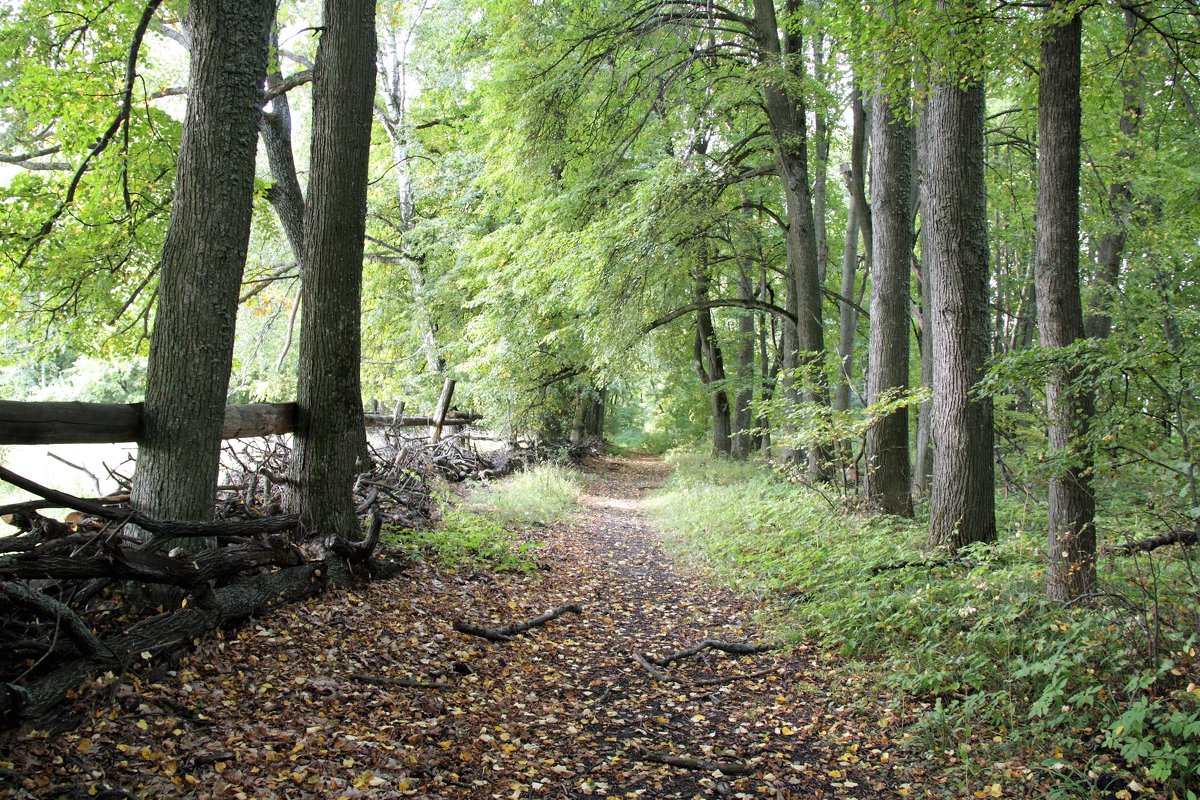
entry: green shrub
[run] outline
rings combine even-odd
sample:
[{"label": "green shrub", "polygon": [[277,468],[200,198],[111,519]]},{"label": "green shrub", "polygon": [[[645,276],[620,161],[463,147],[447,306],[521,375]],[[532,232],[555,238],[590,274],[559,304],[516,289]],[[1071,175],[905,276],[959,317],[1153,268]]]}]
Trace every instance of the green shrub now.
[{"label": "green shrub", "polygon": [[1005,533],[998,544],[973,547],[952,558],[926,550],[927,521],[850,513],[813,489],[795,485],[764,469],[679,452],[670,456],[677,473],[651,506],[668,532],[675,552],[746,592],[779,598],[784,627],[795,637],[813,638],[860,664],[906,699],[918,717],[907,741],[920,755],[950,752],[977,742],[984,751],[955,758],[962,788],[977,784],[977,771],[1007,760],[1023,761],[1064,787],[1072,776],[1128,768],[1128,778],[1185,799],[1200,780],[1200,691],[1197,687],[1197,578],[1185,556],[1164,552],[1148,559],[1112,558],[1102,562],[1103,591],[1089,602],[1064,606],[1045,599],[1042,554],[1043,510],[1002,498],[998,516]]}]

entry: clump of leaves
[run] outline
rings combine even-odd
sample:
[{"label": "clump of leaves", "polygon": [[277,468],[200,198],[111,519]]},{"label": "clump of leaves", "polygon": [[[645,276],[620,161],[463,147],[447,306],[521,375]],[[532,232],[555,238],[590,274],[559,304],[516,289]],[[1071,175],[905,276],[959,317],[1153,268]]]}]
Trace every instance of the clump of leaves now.
[{"label": "clump of leaves", "polygon": [[383,540],[385,544],[417,560],[428,560],[446,567],[479,566],[501,572],[512,571],[530,574],[538,569],[533,553],[540,543],[522,539],[506,529],[498,519],[446,503],[442,519],[438,525],[425,529],[395,529],[384,534]]},{"label": "clump of leaves", "polygon": [[570,468],[559,464],[539,464],[481,488],[470,496],[468,506],[475,511],[488,514],[504,525],[548,524],[565,516],[577,508],[579,495],[582,489],[582,481],[578,473]]},{"label": "clump of leaves", "polygon": [[1103,590],[1087,602],[1064,606],[1045,598],[1042,536],[1046,518],[1042,512],[1001,499],[999,516],[1005,535],[994,545],[977,546],[952,557],[926,550],[926,521],[843,513],[815,490],[793,484],[767,470],[676,453],[676,475],[653,506],[660,522],[672,532],[675,551],[743,591],[778,597],[786,626],[854,659],[906,699],[911,720],[908,743],[920,757],[951,762],[964,788],[1005,779],[1006,770],[1018,762],[1030,777],[1037,771],[1064,797],[1084,784],[1116,780],[1154,787],[1164,796],[1192,800],[1200,773],[1200,710],[1195,603],[1200,586],[1187,553],[1164,551],[1148,558],[1111,557],[1102,561]]}]

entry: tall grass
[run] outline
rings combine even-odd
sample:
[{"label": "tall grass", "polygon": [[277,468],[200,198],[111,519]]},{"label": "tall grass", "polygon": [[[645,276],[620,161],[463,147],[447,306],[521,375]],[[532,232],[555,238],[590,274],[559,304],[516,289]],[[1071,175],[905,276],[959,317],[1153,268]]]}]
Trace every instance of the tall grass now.
[{"label": "tall grass", "polygon": [[1007,785],[1018,772],[1056,797],[1101,797],[1109,786],[1140,786],[1159,796],[1195,800],[1200,791],[1200,692],[1196,657],[1200,584],[1185,552],[1164,550],[1150,559],[1108,558],[1103,563],[1103,594],[1066,607],[1045,599],[1042,549],[1043,511],[1036,506],[1001,500],[1002,541],[951,557],[926,550],[927,521],[845,512],[833,497],[790,483],[766,469],[683,453],[670,455],[677,472],[651,505],[679,557],[703,565],[724,582],[756,595],[777,598],[787,636],[813,638],[847,657],[847,669],[864,669],[904,697],[914,720],[906,740],[916,755],[954,764],[952,794],[978,789],[984,776]]},{"label": "tall grass", "polygon": [[582,479],[576,471],[560,464],[540,464],[497,481],[490,483],[472,493],[467,502],[467,507],[475,511],[490,514],[506,525],[548,524],[567,515],[577,507],[579,495],[582,489]]}]

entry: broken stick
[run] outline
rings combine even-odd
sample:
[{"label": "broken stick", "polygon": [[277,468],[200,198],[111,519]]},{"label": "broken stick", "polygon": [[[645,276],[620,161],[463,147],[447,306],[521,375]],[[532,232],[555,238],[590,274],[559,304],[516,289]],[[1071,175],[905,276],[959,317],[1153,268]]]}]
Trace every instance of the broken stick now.
[{"label": "broken stick", "polygon": [[658,666],[666,666],[675,661],[694,656],[706,649],[714,649],[736,655],[746,655],[759,653],[777,649],[778,645],[767,643],[747,643],[727,642],[711,639],[705,639],[696,645],[673,654],[661,658],[657,658],[647,655],[646,660]]},{"label": "broken stick", "polygon": [[495,628],[485,628],[458,621],[453,624],[453,628],[457,631],[464,634],[478,636],[494,642],[507,642],[512,640],[515,636],[553,620],[567,613],[582,613],[582,605],[575,603],[568,603],[548,611],[537,617],[521,622]]}]

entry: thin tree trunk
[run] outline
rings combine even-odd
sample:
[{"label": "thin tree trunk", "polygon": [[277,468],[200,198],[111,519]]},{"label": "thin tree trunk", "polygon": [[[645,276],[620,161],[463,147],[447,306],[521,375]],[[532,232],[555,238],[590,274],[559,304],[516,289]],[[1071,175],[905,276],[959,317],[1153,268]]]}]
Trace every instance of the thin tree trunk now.
[{"label": "thin tree trunk", "polygon": [[[910,274],[913,247],[913,233],[911,213],[913,140],[911,125],[889,105],[889,99],[877,93],[874,103],[872,140],[873,144],[872,215],[874,223],[872,289],[870,323],[870,370],[867,383],[867,404],[883,402],[889,393],[908,389]],[[910,489],[910,463],[908,449],[908,409],[902,409],[885,416],[868,430],[866,438],[866,500],[870,506],[887,513],[909,516],[913,513]]]},{"label": "thin tree trunk", "polygon": [[305,221],[305,257],[302,261],[304,318],[300,337],[297,429],[291,471],[294,488],[292,502],[299,508],[305,532],[351,539],[357,530],[351,487],[366,451],[360,384],[360,324],[362,261],[365,227],[367,179],[375,82],[374,0],[324,0],[324,20],[313,85],[313,155]]},{"label": "thin tree trunk", "polygon": [[[785,325],[785,369],[799,369],[804,375],[803,401],[826,407],[830,404],[821,368],[824,355],[823,309],[818,276],[818,258],[808,162],[807,110],[802,99],[789,94],[782,81],[765,81],[763,88],[764,102],[775,146],[777,167],[783,182],[788,225],[787,236],[787,309],[798,319],[795,326]],[[783,65],[786,56],[788,69],[802,81],[804,76],[802,43],[799,34],[789,29],[785,33],[785,46],[781,45],[778,24],[773,0],[755,0],[754,32],[760,48],[776,65]],[[825,481],[829,459],[828,444],[814,443],[808,449],[808,475],[814,481]],[[798,399],[795,388],[784,387],[789,396]],[[797,10],[794,0],[788,0],[788,12]]]},{"label": "thin tree trunk", "polygon": [[[745,459],[749,457],[752,447],[750,430],[753,426],[751,405],[753,400],[753,386],[755,379],[755,323],[753,313],[747,311],[739,314],[738,321],[738,335],[737,386],[734,402],[734,410],[732,456],[737,459]],[[739,299],[752,300],[755,294],[752,278],[744,271],[738,278]]]},{"label": "thin tree trunk", "polygon": [[[303,234],[304,198],[296,170],[291,136],[292,130],[290,105],[286,91],[272,98],[269,111],[261,114],[260,131],[273,183],[267,194],[267,200],[275,211],[298,265],[303,253]],[[272,32],[272,56],[268,69],[267,88],[275,88],[282,80],[278,58],[274,53],[278,47],[278,30]]]},{"label": "thin tree trunk", "polygon": [[[921,226],[919,275],[920,287],[920,319],[918,345],[920,349],[922,386],[932,393],[934,355],[931,316],[932,309],[928,222],[931,216],[928,200],[927,174],[928,170],[928,125],[926,112],[922,111],[917,119],[915,156]],[[913,474],[912,494],[915,501],[925,500],[929,495],[934,457],[932,442],[932,395],[921,402],[918,409],[918,424]]]},{"label": "thin tree trunk", "polygon": [[[1102,235],[1097,256],[1097,270],[1092,283],[1084,329],[1090,338],[1105,338],[1110,334],[1112,326],[1112,309],[1116,302],[1122,262],[1128,229],[1134,209],[1134,201],[1130,184],[1122,177],[1109,186],[1109,203],[1113,227]],[[1117,153],[1120,164],[1128,165],[1134,157],[1133,144],[1142,114],[1143,77],[1136,67],[1135,57],[1146,55],[1147,37],[1142,37],[1140,42],[1135,43],[1139,22],[1131,7],[1123,10],[1126,30],[1126,62],[1133,61],[1134,66],[1127,66],[1121,81],[1123,92],[1123,108],[1118,128],[1128,145]]]},{"label": "thin tree trunk", "polygon": [[[185,19],[191,38],[189,94],[179,155],[173,207],[161,261],[157,311],[149,358],[143,432],[132,490],[132,503],[145,515],[159,519],[202,520],[213,516],[219,465],[219,450],[232,357],[239,291],[246,258],[250,230],[257,137],[274,3],[266,0],[233,3],[216,0],[192,0]],[[200,550],[210,542],[195,538],[184,545]]]},{"label": "thin tree trunk", "polygon": [[[1079,282],[1079,218],[1081,18],[1078,12],[1065,25],[1049,27],[1042,40],[1038,106],[1039,154],[1036,275],[1039,304],[1038,320],[1042,346],[1049,349],[1067,347],[1085,336]],[[1096,580],[1095,500],[1090,481],[1091,461],[1083,445],[1093,404],[1091,391],[1073,387],[1079,376],[1079,368],[1061,364],[1051,369],[1047,381],[1047,409],[1050,426],[1049,443],[1052,456],[1065,462],[1050,480],[1047,588],[1052,599],[1071,600],[1091,592]],[[1062,0],[1055,0],[1047,14],[1054,14]]]},{"label": "thin tree trunk", "polygon": [[[990,354],[989,275],[986,230],[986,195],[984,149],[984,93],[981,81],[951,74],[938,77],[928,100],[929,138],[929,216],[924,227],[930,238],[931,314],[934,361],[933,435],[935,452],[931,499],[931,544],[953,550],[970,543],[996,540],[993,452],[994,438],[991,400],[971,398],[971,390],[982,376]],[[968,16],[978,11],[971,1],[953,6]],[[969,28],[961,33],[968,38],[975,33]]]}]

